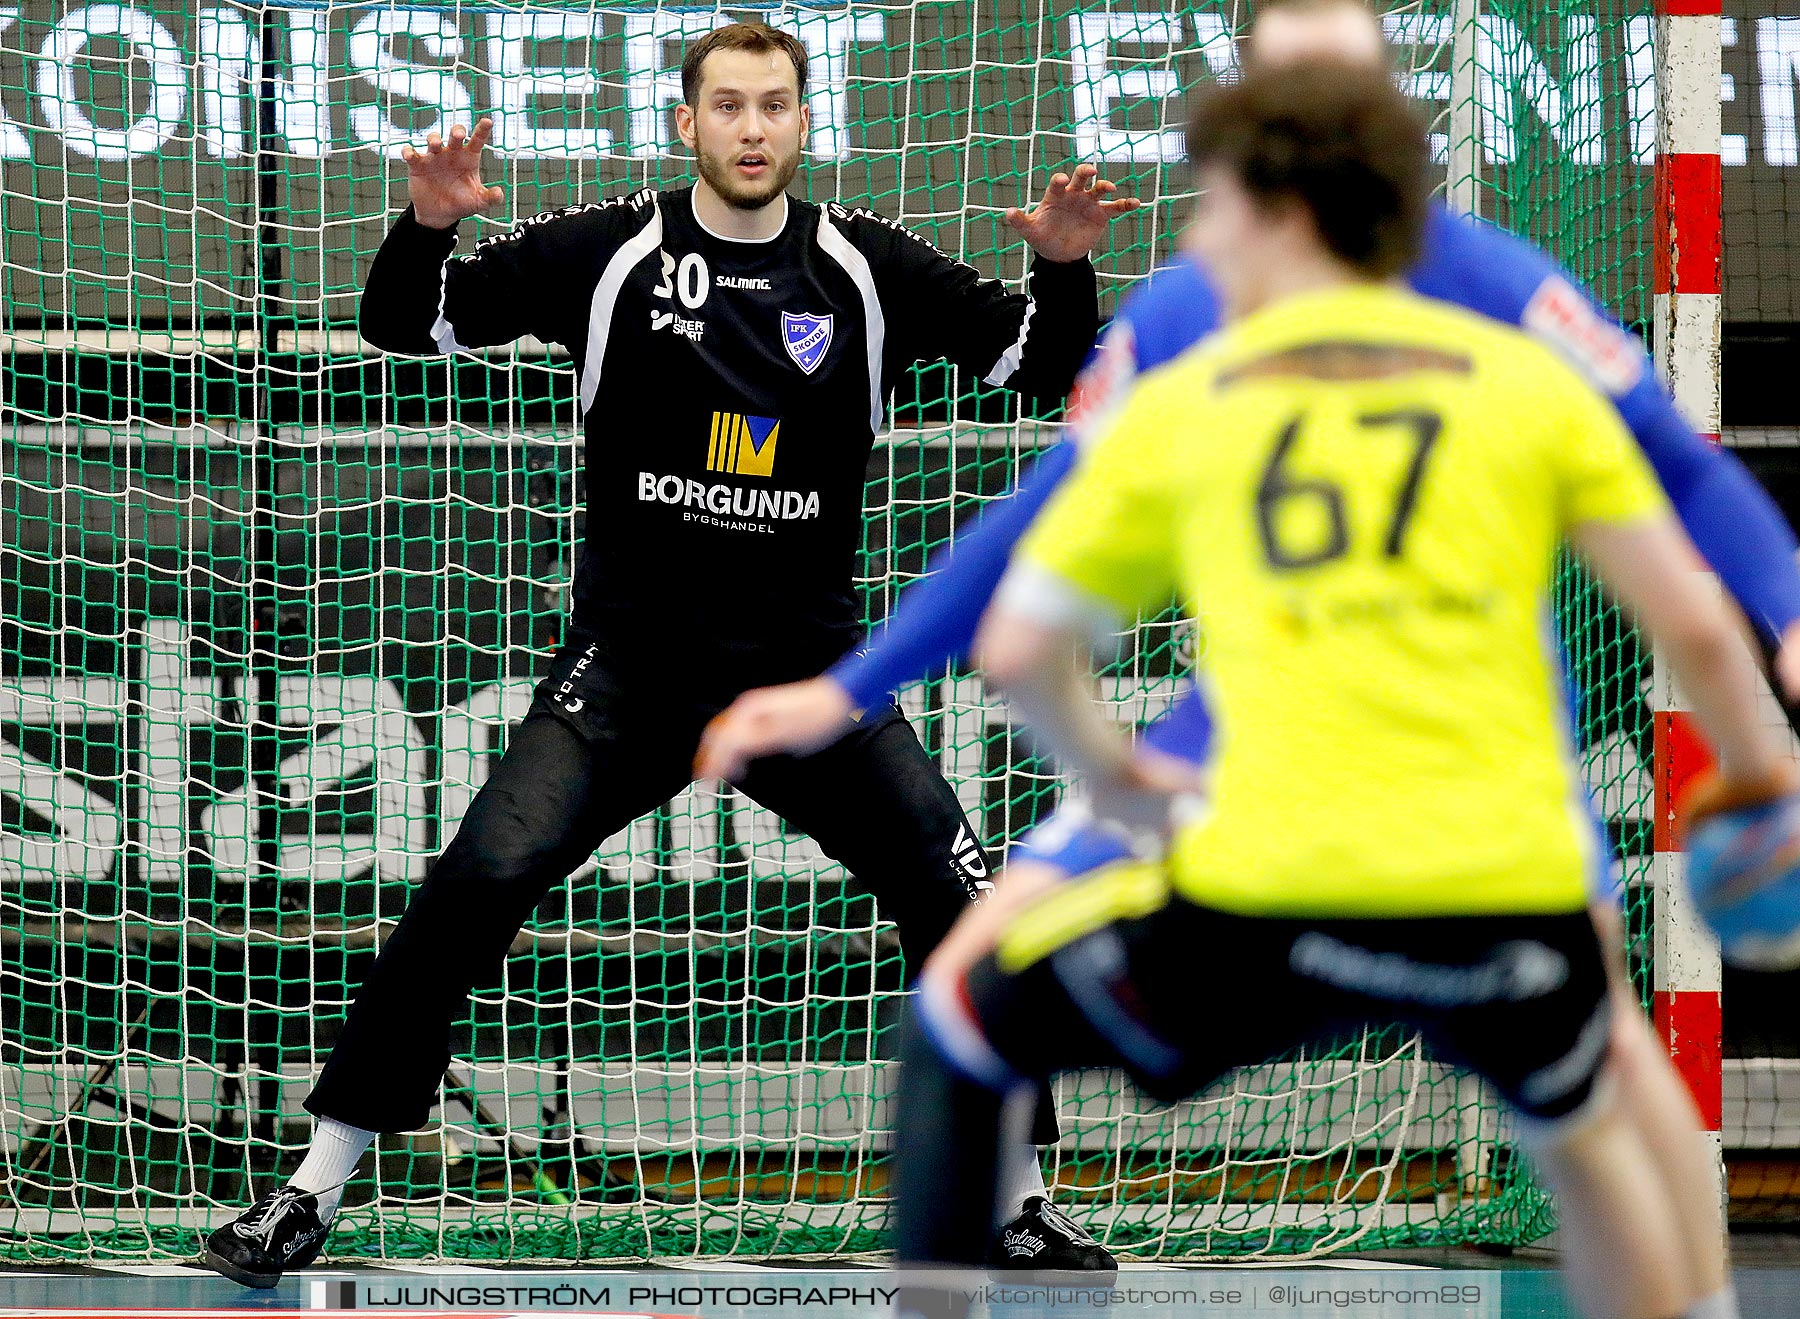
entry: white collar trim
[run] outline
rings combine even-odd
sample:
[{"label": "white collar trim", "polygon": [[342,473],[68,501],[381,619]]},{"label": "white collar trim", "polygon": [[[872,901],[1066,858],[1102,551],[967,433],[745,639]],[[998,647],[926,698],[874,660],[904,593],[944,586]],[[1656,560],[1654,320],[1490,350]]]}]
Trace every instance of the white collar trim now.
[{"label": "white collar trim", "polygon": [[782,217],[775,233],[766,238],[742,238],[723,234],[711,228],[702,218],[695,203],[695,190],[690,190],[690,211],[697,225],[710,236],[725,242],[754,245],[776,241],[785,229],[788,213],[788,196],[785,191],[780,194]]}]

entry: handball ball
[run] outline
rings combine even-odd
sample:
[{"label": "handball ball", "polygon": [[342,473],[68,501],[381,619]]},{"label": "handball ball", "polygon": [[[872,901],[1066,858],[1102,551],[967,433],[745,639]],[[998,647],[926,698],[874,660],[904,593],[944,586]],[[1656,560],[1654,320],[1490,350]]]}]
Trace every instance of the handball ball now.
[{"label": "handball ball", "polygon": [[1736,966],[1763,971],[1800,970],[1800,793],[1787,792],[1771,800],[1704,815],[1690,822],[1686,832],[1689,855],[1688,880],[1700,914],[1720,940],[1724,959]]}]

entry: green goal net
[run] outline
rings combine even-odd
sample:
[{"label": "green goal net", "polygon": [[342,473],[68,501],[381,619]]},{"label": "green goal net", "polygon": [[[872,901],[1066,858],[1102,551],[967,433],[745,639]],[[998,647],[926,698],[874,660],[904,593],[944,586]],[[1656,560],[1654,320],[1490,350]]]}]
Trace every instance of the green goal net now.
[{"label": "green goal net", "polygon": [[[297,1161],[311,1126],[299,1105],[379,944],[489,771],[560,633],[584,504],[572,363],[542,343],[433,360],[385,358],[357,338],[357,291],[404,190],[399,145],[483,113],[495,117],[506,214],[464,226],[465,245],[539,210],[688,176],[669,122],[682,44],[726,18],[759,14],[795,32],[812,53],[812,155],[796,187],[881,210],[1000,278],[1022,280],[1025,255],[999,217],[1081,158],[1149,201],[1097,254],[1105,308],[1172,251],[1192,196],[1181,160],[1179,91],[1231,71],[1251,4],[1025,0],[857,0],[715,10],[707,5],[21,0],[0,10],[0,1254],[26,1260],[178,1257]],[[906,979],[892,930],[837,866],[730,789],[703,782],[616,836],[551,895],[514,942],[504,984],[472,1002],[432,1126],[381,1142],[348,1193],[330,1248],[343,1257],[597,1260],[686,1255],[839,1256],[882,1246],[892,1037]],[[1494,1097],[1390,1030],[1267,1063],[1188,1103],[1160,1109],[1105,1072],[1059,1082],[1064,1137],[1045,1167],[1069,1211],[1125,1257],[1291,1254],[1414,1243],[1527,1242],[1551,1223]],[[1432,111],[1447,197],[1547,244],[1629,322],[1646,316],[1650,23],[1641,8],[1513,3],[1406,5],[1388,17],[1403,81]],[[908,374],[869,466],[861,576],[873,620],[1058,428],[941,363]],[[1645,657],[1573,575],[1560,592],[1591,778],[1631,879],[1649,851]],[[1053,809],[1062,789],[970,674],[921,674],[902,702],[995,850]],[[1145,721],[1166,708],[1181,664],[1167,617],[1124,636],[1105,684],[1122,720]],[[1195,1010],[1238,1012],[1254,985],[1214,985]]]}]

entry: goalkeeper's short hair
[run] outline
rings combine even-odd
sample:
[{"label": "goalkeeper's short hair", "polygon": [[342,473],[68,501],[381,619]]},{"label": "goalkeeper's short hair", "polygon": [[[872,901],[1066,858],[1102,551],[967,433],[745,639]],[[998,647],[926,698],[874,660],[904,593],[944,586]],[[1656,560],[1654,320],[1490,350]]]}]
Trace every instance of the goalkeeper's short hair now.
[{"label": "goalkeeper's short hair", "polygon": [[752,21],[728,24],[712,30],[687,47],[681,68],[682,100],[689,106],[697,106],[705,60],[713,53],[724,50],[742,50],[755,54],[779,52],[786,55],[794,67],[799,94],[804,98],[808,77],[808,55],[804,44],[790,33],[761,22]]},{"label": "goalkeeper's short hair", "polygon": [[1191,163],[1197,169],[1215,165],[1232,171],[1260,204],[1300,204],[1310,212],[1322,241],[1339,258],[1370,278],[1390,278],[1416,262],[1422,245],[1430,188],[1425,121],[1381,69],[1357,67],[1337,60],[1287,64],[1204,89],[1194,100],[1187,139]]}]

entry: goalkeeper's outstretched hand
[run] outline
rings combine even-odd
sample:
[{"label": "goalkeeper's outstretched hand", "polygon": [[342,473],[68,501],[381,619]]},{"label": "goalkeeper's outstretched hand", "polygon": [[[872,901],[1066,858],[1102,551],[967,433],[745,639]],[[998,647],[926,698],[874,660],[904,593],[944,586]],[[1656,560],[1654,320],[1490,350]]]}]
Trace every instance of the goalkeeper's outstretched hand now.
[{"label": "goalkeeper's outstretched hand", "polygon": [[435,132],[428,134],[426,148],[422,152],[407,144],[400,153],[408,168],[409,195],[418,223],[432,229],[445,229],[463,219],[482,213],[503,201],[503,188],[482,185],[480,174],[483,153],[492,133],[492,119],[482,118],[471,132],[460,125],[452,126],[448,140]]},{"label": "goalkeeper's outstretched hand", "polygon": [[1110,196],[1118,185],[1099,177],[1097,166],[1082,163],[1071,176],[1060,172],[1052,177],[1040,203],[1029,212],[1011,207],[1005,214],[1006,221],[1040,255],[1050,261],[1067,262],[1085,257],[1101,238],[1110,222],[1140,206],[1139,198]]},{"label": "goalkeeper's outstretched hand", "polygon": [[823,677],[747,692],[711,721],[703,734],[694,764],[697,777],[736,780],[744,774],[750,761],[768,755],[783,753],[803,755],[818,751],[838,740],[849,730],[856,716],[849,694],[834,679]]},{"label": "goalkeeper's outstretched hand", "polygon": [[1800,776],[1787,771],[1769,782],[1743,785],[1712,774],[1696,783],[1683,799],[1684,834],[1689,854],[1688,879],[1699,912],[1720,940],[1725,961],[1760,970],[1800,969]]}]

